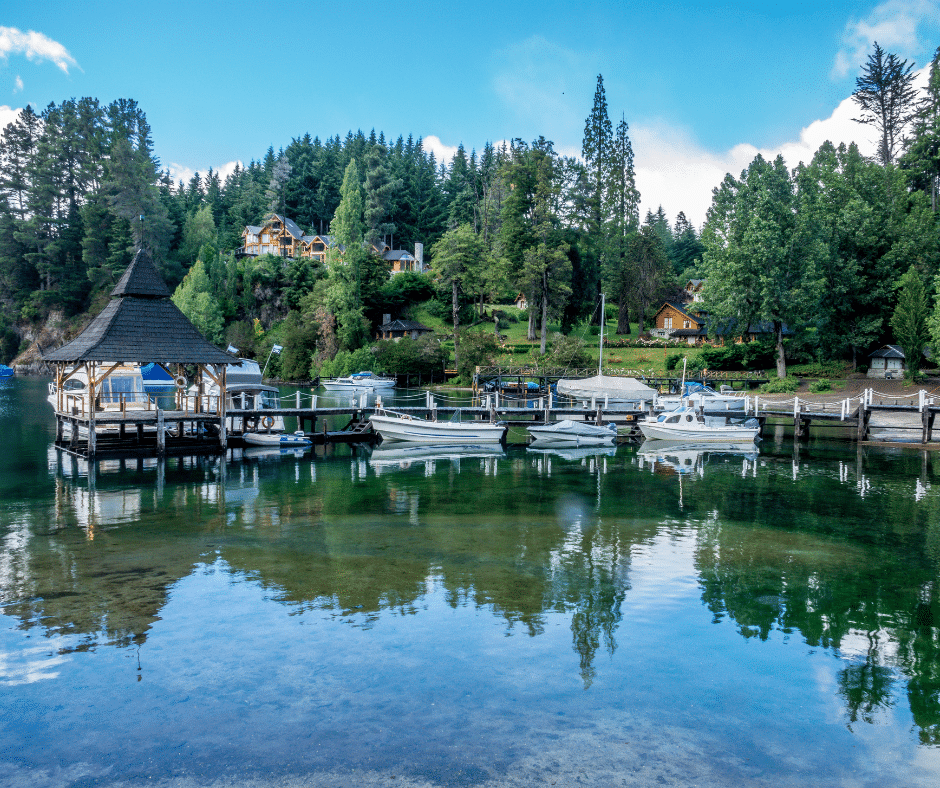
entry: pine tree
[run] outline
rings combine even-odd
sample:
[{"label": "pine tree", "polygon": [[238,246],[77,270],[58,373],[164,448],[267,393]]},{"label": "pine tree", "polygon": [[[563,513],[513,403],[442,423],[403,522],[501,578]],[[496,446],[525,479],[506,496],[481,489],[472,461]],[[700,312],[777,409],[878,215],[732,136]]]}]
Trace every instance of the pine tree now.
[{"label": "pine tree", "polygon": [[854,101],[859,105],[862,115],[855,121],[874,126],[879,136],[877,159],[884,167],[893,164],[895,157],[903,142],[905,130],[916,113],[917,95],[913,86],[914,76],[911,72],[915,64],[900,59],[892,53],[886,53],[876,41],[873,53],[869,55],[861,74],[856,80],[856,89],[853,94]]}]

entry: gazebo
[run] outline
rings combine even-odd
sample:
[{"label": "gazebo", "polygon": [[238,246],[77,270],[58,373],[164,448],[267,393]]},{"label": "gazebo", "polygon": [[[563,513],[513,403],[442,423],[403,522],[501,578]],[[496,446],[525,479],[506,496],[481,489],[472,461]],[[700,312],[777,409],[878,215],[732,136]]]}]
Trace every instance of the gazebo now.
[{"label": "gazebo", "polygon": [[[218,425],[219,448],[224,450],[227,442],[225,412],[226,386],[226,365],[235,361],[234,357],[209,343],[170,299],[170,294],[148,251],[140,249],[111,293],[111,301],[78,337],[55,350],[43,354],[44,360],[55,363],[55,377],[51,395],[57,418],[57,440],[62,441],[64,422],[72,422],[71,445],[76,446],[79,425],[86,428],[88,435],[87,454],[92,457],[96,452],[96,426],[106,425],[118,429],[121,438],[125,438],[127,425],[136,426],[136,443],[141,444],[146,424],[155,427],[158,453],[166,451],[164,423],[177,423],[177,437],[182,437],[184,422]],[[175,410],[164,410],[149,396],[132,392],[109,396],[102,401],[102,390],[111,375],[152,362],[166,369],[176,380]],[[191,382],[195,389],[189,391],[183,365],[195,367],[196,372]],[[217,397],[206,397],[206,380],[214,382],[220,391]],[[70,390],[69,381],[77,385]]]}]

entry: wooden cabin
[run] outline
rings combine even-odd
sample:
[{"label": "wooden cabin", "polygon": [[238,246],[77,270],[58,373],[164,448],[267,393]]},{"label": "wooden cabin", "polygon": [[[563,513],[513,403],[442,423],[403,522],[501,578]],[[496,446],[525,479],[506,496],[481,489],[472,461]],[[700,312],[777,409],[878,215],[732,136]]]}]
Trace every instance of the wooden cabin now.
[{"label": "wooden cabin", "polygon": [[686,303],[700,303],[704,300],[703,291],[705,279],[690,279],[683,288],[686,295]]},{"label": "wooden cabin", "polygon": [[416,321],[399,319],[392,321],[387,314],[383,323],[378,329],[377,334],[377,339],[382,340],[396,340],[408,336],[415,340],[420,336],[427,333],[434,333],[432,329]]},{"label": "wooden cabin", "polygon": [[515,298],[514,305],[519,309],[523,311],[527,310],[528,306],[527,299],[524,293],[520,292]]}]

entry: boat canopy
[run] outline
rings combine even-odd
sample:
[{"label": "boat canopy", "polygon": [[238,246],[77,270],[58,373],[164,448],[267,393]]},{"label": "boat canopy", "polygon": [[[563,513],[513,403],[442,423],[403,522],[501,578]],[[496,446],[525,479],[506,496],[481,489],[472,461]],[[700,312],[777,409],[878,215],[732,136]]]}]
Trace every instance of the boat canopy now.
[{"label": "boat canopy", "polygon": [[599,375],[593,377],[579,380],[573,379],[562,379],[558,381],[556,388],[558,394],[574,398],[594,398],[603,399],[606,395],[609,399],[616,400],[641,401],[653,400],[656,395],[656,390],[634,378]]}]

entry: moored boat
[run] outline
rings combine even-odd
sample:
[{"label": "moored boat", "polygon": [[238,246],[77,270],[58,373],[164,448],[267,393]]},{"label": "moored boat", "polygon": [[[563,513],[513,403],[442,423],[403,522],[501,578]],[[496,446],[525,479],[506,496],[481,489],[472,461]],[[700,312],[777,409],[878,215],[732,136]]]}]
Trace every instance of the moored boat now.
[{"label": "moored boat", "polygon": [[0,363],[0,379],[3,379],[11,377],[14,375],[14,369],[10,368],[10,367]]},{"label": "moored boat", "polygon": [[395,387],[396,380],[389,378],[384,378],[376,375],[370,371],[364,371],[351,375],[322,381],[321,385],[328,391],[370,391],[391,389]]},{"label": "moored boat", "polygon": [[596,425],[585,421],[576,421],[568,419],[542,425],[527,427],[528,431],[533,437],[537,444],[548,444],[572,446],[589,446],[612,445],[617,434],[617,424]]},{"label": "moored boat", "polygon": [[[504,440],[507,430],[506,425],[481,422],[462,422],[458,420],[444,421],[431,421],[406,414],[384,409],[377,409],[370,417],[372,428],[386,441],[405,441],[415,443],[458,443],[462,444],[499,443]],[[454,416],[459,419],[459,409]]]},{"label": "moored boat", "polygon": [[682,386],[682,393],[657,397],[655,404],[657,410],[671,411],[685,405],[708,410],[743,410],[746,402],[744,396],[720,393],[700,382],[685,382]]},{"label": "moored boat", "polygon": [[743,441],[755,441],[761,429],[755,419],[750,419],[741,424],[730,424],[725,418],[722,423],[717,419],[706,420],[702,414],[696,412],[691,408],[684,407],[662,414],[654,421],[647,420],[639,423],[640,430],[646,438],[673,440],[739,443]]},{"label": "moored boat", "polygon": [[293,433],[275,432],[247,432],[243,433],[242,437],[245,443],[255,446],[261,446],[287,448],[310,446],[312,441],[301,431],[297,431]]}]

